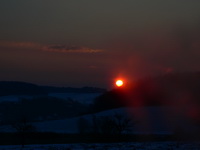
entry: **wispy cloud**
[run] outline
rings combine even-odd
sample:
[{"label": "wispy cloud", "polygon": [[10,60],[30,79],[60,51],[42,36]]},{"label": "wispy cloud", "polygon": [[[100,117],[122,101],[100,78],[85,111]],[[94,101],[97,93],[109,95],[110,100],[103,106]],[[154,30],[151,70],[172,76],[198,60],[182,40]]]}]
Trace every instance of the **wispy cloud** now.
[{"label": "wispy cloud", "polygon": [[95,49],[87,47],[78,46],[70,45],[58,45],[60,44],[54,45],[47,45],[38,43],[30,42],[23,42],[7,41],[0,41],[0,47],[4,47],[18,49],[36,49],[48,52],[66,53],[99,53],[105,51],[101,49]]},{"label": "wispy cloud", "polygon": [[43,49],[45,51],[53,52],[66,53],[99,53],[104,51],[101,49],[94,49],[86,47],[75,46],[67,45],[51,45],[47,46],[44,46]]},{"label": "wispy cloud", "polygon": [[8,41],[0,41],[0,45],[1,47],[16,48],[40,48],[41,46],[41,44],[32,42],[22,42]]}]

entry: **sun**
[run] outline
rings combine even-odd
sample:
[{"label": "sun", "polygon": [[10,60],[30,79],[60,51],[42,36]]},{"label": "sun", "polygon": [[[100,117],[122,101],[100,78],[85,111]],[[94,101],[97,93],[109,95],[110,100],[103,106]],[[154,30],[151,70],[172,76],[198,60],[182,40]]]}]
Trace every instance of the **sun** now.
[{"label": "sun", "polygon": [[117,80],[115,84],[117,84],[115,85],[119,87],[123,86],[124,82],[121,80]]}]

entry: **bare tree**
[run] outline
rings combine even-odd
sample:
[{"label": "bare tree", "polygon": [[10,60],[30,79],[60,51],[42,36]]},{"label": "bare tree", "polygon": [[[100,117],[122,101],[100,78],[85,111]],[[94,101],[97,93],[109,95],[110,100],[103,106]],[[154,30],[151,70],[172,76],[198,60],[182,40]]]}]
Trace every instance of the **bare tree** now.
[{"label": "bare tree", "polygon": [[136,122],[132,123],[134,122],[129,118],[119,113],[115,113],[114,117],[115,121],[115,127],[118,134],[121,134],[126,131],[127,133],[127,131],[131,131],[132,128],[134,123]]},{"label": "bare tree", "polygon": [[24,118],[23,118],[19,121],[17,121],[11,124],[13,125],[11,125],[15,130],[16,128],[16,130],[19,135],[21,139],[21,144],[22,148],[24,148],[26,141],[25,143],[26,137],[26,133],[31,132],[35,132],[36,130],[35,126],[33,126],[29,121],[28,123],[28,119]]},{"label": "bare tree", "polygon": [[93,127],[97,128],[95,129],[104,134],[120,134],[120,135],[126,132],[131,131],[133,127],[136,122],[124,115],[119,113],[116,113],[112,116],[101,116],[97,118],[96,116],[95,121],[93,117]]}]

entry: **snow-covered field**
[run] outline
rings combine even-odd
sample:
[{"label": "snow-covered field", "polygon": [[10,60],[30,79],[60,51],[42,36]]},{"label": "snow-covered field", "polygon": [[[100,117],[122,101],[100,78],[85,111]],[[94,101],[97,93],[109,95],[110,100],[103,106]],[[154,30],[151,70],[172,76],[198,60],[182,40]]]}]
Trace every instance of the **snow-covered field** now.
[{"label": "snow-covered field", "polygon": [[[129,107],[131,108],[120,108],[101,112],[94,114],[87,115],[81,116],[89,121],[91,121],[93,116],[113,116],[115,113],[119,113],[125,115],[130,118],[137,122],[134,126],[134,133],[145,134],[171,134],[175,131],[177,130],[177,126],[180,130],[184,130],[187,133],[194,133],[198,130],[198,126],[197,126],[191,122],[188,118],[181,114],[178,114],[174,113],[173,108],[169,107],[149,107],[133,108]],[[66,119],[58,120],[47,121],[35,123],[34,126],[36,126],[37,130],[43,132],[47,132],[68,133],[78,133],[78,125],[77,123],[80,118],[81,117],[73,117],[75,118],[70,118]]]},{"label": "snow-covered field", "polygon": [[129,143],[96,143],[88,144],[84,143],[72,144],[61,144],[41,145],[27,145],[22,149],[20,145],[4,146],[0,146],[0,150],[199,150],[200,148],[200,142],[183,142],[185,143],[177,142],[131,142]]},{"label": "snow-covered field", "polygon": [[[85,115],[78,117],[69,118],[65,119],[57,120],[44,121],[32,123],[36,128],[38,132],[45,132],[66,133],[79,133],[78,122],[79,118],[81,117],[88,120],[89,121],[91,121],[95,114],[96,117],[107,116],[112,116],[116,114],[117,113],[122,114],[132,119],[136,122],[133,127],[133,131],[131,132],[138,134],[172,134],[178,130],[184,130],[186,134],[187,133],[196,133],[196,131],[200,131],[199,127],[183,114],[177,113],[175,113],[173,108],[169,107],[149,107],[133,108],[129,107],[131,108],[122,108],[114,109],[97,113],[93,114]],[[0,126],[0,132],[13,132],[13,128],[9,126]]]}]

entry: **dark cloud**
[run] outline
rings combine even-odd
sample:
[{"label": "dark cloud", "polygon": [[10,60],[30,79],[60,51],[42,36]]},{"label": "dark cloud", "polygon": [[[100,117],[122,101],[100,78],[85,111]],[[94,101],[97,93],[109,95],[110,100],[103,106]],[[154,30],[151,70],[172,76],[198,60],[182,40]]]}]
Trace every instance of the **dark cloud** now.
[{"label": "dark cloud", "polygon": [[16,49],[21,48],[40,48],[41,46],[41,44],[33,42],[23,42],[9,41],[0,41],[0,45],[1,47],[14,48]]},{"label": "dark cloud", "polygon": [[4,41],[0,41],[0,47],[12,48],[17,49],[37,49],[49,52],[67,53],[99,53],[105,51],[102,49],[94,49],[86,47],[77,46],[73,45],[58,45],[60,44],[54,45],[48,45],[42,44],[31,42],[24,42]]},{"label": "dark cloud", "polygon": [[104,51],[101,49],[94,49],[86,47],[75,46],[71,45],[51,45],[47,46],[44,46],[42,49],[45,51],[53,52],[66,53],[99,53]]}]

